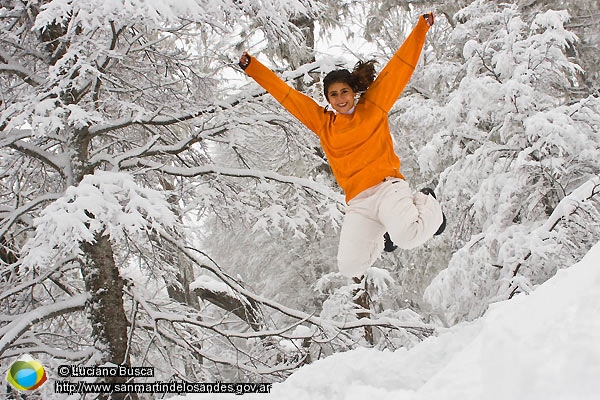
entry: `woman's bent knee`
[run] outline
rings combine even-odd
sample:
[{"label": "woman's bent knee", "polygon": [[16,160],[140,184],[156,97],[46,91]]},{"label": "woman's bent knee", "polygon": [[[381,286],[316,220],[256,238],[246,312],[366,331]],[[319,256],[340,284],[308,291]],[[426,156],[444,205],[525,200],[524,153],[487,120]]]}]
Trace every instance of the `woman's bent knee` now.
[{"label": "woman's bent knee", "polygon": [[338,257],[338,268],[340,273],[346,277],[350,278],[362,276],[370,266],[363,262],[357,262],[357,260],[344,259],[343,257]]}]

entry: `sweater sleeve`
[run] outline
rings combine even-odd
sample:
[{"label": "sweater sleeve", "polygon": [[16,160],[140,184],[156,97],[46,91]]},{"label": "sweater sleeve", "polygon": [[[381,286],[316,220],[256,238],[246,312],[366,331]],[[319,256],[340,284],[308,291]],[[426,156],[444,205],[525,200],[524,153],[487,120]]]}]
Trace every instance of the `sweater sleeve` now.
[{"label": "sweater sleeve", "polygon": [[422,15],[411,33],[384,68],[379,74],[377,78],[370,86],[364,95],[365,99],[374,103],[387,113],[401,94],[412,75],[419,60],[421,52],[425,42],[426,34],[429,29],[425,19]]},{"label": "sweater sleeve", "polygon": [[294,89],[281,79],[272,71],[261,63],[255,58],[251,56],[251,60],[245,71],[250,76],[262,87],[274,97],[280,104],[308,128],[318,135],[324,123],[325,115],[324,109],[310,97]]}]

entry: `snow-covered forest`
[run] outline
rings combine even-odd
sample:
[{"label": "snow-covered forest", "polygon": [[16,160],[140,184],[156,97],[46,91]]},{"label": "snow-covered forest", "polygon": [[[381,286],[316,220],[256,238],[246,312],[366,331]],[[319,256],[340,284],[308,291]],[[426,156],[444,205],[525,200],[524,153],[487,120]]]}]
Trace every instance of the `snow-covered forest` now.
[{"label": "snow-covered forest", "polygon": [[[336,354],[300,368],[284,382],[273,384],[268,394],[244,395],[254,400],[283,399],[306,400],[361,400],[366,397],[381,400],[503,400],[507,399],[556,400],[596,400],[600,391],[600,320],[596,317],[600,311],[600,297],[596,294],[600,282],[600,245],[595,245],[582,261],[563,269],[529,295],[521,294],[508,301],[496,303],[480,318],[455,325],[447,329],[438,329],[438,335],[430,337],[410,348],[392,352],[363,348]],[[239,399],[237,394],[192,394],[176,398],[182,400],[198,400],[219,398],[225,400]]]},{"label": "snow-covered forest", "polygon": [[[155,367],[155,380],[281,382],[300,367],[340,352],[366,347],[384,351],[411,347],[453,325],[479,319],[493,303],[531,292],[562,269],[579,261],[600,239],[600,4],[595,0],[460,1],[314,0],[0,0],[0,363],[2,372],[20,355],[27,352],[40,360],[52,380],[59,365],[102,365],[108,363]],[[316,138],[241,71],[236,60],[247,49],[298,89],[325,105],[320,78],[333,69],[373,58],[383,67],[421,15],[428,10],[437,15],[415,74],[389,116],[403,173],[413,188],[434,187],[449,222],[445,233],[418,249],[383,254],[361,283],[350,282],[336,272],[336,252],[345,201]],[[39,390],[45,398],[57,396],[48,384]]]}]

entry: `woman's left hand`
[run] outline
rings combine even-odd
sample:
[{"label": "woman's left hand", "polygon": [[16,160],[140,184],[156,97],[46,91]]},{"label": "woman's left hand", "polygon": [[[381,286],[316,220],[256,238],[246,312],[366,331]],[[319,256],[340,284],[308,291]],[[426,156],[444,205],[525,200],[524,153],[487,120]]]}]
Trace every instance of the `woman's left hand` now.
[{"label": "woman's left hand", "polygon": [[424,14],[423,17],[426,21],[428,26],[431,27],[434,23],[434,15],[431,11],[430,13]]}]

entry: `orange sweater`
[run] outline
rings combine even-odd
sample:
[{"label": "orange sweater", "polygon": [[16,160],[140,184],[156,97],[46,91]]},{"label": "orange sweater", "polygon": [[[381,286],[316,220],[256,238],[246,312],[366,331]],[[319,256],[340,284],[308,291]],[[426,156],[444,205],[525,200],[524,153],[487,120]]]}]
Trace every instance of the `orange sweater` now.
[{"label": "orange sweater", "polygon": [[274,73],[253,57],[245,72],[267,91],[284,107],[312,131],[318,135],[337,182],[345,192],[347,202],[363,191],[381,182],[387,177],[404,178],[400,172],[400,160],[395,153],[388,121],[388,113],[410,79],[417,63],[429,28],[422,16],[414,29],[366,92],[360,98],[353,113],[348,115],[326,111],[311,98],[291,88]]}]

